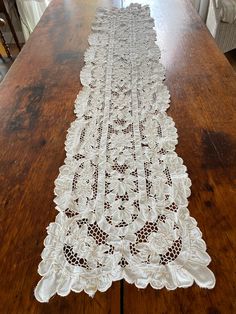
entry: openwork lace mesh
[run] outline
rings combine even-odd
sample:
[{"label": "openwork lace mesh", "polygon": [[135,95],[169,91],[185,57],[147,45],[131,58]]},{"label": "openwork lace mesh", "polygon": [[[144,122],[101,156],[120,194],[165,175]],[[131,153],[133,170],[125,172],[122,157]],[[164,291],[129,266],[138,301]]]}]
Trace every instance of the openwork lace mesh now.
[{"label": "openwork lace mesh", "polygon": [[78,96],[75,105],[76,120],[72,123],[67,135],[65,165],[60,168],[60,173],[55,182],[55,203],[59,212],[55,222],[49,225],[41,262],[39,266],[39,274],[43,277],[35,289],[35,297],[43,303],[56,293],[64,297],[72,290],[78,292],[83,290],[91,296],[97,291],[106,291],[115,280],[124,279],[140,288],[144,288],[149,284],[156,289],[164,287],[171,290],[177,287],[188,287],[195,281],[200,287],[213,288],[215,283],[214,275],[207,267],[210,261],[201,233],[194,219],[190,217],[187,207],[191,184],[182,161],[175,152],[177,141],[177,135],[173,120],[165,114],[169,104],[169,92],[163,83],[165,71],[159,60],[161,52],[155,42],[154,23],[147,6],[132,5],[125,9],[99,10],[89,38],[90,46],[85,55],[85,66],[81,73],[81,81],[84,87]]}]

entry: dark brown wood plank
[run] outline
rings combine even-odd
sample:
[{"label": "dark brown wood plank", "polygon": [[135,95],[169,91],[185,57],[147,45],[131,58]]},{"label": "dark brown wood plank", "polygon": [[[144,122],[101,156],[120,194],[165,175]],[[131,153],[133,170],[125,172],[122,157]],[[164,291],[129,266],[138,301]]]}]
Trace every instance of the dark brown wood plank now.
[{"label": "dark brown wood plank", "polygon": [[72,293],[66,298],[56,296],[47,304],[40,304],[34,299],[33,290],[40,277],[37,273],[37,267],[39,262],[48,223],[54,220],[57,213],[54,209],[53,198],[54,181],[58,174],[58,169],[63,163],[65,157],[64,144],[66,133],[70,123],[76,118],[73,113],[75,97],[81,88],[79,76],[83,61],[84,52],[88,45],[87,38],[97,5],[111,6],[112,1],[91,1],[55,0],[46,11],[39,25],[19,55],[0,87],[0,184],[1,188],[0,197],[0,236],[1,240],[0,261],[0,313],[119,313],[119,305],[120,283],[115,283],[107,293],[97,293],[93,299],[83,293],[79,294]]},{"label": "dark brown wood plank", "polygon": [[[172,291],[162,290],[156,291],[150,287],[144,290],[139,290],[135,287],[128,284],[124,285],[124,313],[136,314],[173,313],[236,313],[235,272],[235,256],[236,248],[235,244],[236,234],[235,223],[236,193],[235,189],[236,169],[236,116],[235,112],[236,94],[236,78],[235,73],[224,56],[218,49],[188,0],[157,0],[155,1],[142,1],[142,3],[151,3],[151,11],[156,23],[158,42],[162,52],[162,61],[167,70],[166,75],[166,82],[171,94],[171,106],[168,113],[175,121],[179,136],[179,143],[177,147],[177,152],[183,159],[192,181],[192,194],[189,200],[189,209],[191,214],[197,221],[208,247],[208,252],[212,258],[211,268],[216,276],[216,287],[212,290],[201,289],[195,285],[191,288]],[[125,1],[125,5],[129,5],[129,1]]]}]

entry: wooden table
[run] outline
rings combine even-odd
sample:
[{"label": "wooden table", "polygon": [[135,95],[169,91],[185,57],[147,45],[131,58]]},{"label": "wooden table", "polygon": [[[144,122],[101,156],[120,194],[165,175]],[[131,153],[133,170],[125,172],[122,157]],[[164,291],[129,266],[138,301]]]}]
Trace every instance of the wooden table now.
[{"label": "wooden table", "polygon": [[208,251],[212,258],[210,268],[214,271],[217,281],[215,289],[211,290],[200,289],[196,284],[191,288],[172,291],[147,289],[142,290],[123,282],[117,282],[105,293],[97,293],[93,299],[83,293],[79,294],[72,293],[64,298],[56,296],[47,304],[40,304],[34,299],[33,290],[38,280],[37,267],[39,262],[48,223],[54,220],[56,213],[53,202],[54,181],[65,157],[64,144],[67,129],[75,117],[73,113],[73,102],[81,87],[79,76],[92,20],[97,6],[120,6],[120,1],[96,0],[54,0],[17,59],[0,87],[0,232],[1,236],[0,265],[0,313],[61,313],[135,313],[207,313],[212,314],[236,312],[235,282],[235,211],[236,205],[235,194],[236,156],[235,152],[236,136],[235,122],[236,78],[232,68],[216,46],[205,27],[187,0],[160,0],[152,1],[151,9],[152,15],[155,19],[158,33],[158,43],[162,51],[162,61],[167,70],[167,84],[173,99],[168,113],[176,121],[179,137],[177,152],[184,160],[193,183],[189,209],[198,222],[208,246]]}]

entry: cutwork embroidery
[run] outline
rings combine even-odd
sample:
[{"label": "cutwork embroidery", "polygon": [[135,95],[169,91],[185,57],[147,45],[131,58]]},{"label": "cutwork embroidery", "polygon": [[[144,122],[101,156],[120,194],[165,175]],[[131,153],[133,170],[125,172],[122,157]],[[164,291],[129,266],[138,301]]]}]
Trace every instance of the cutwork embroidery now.
[{"label": "cutwork embroidery", "polygon": [[144,288],[149,284],[156,289],[164,287],[171,290],[177,287],[187,287],[192,285],[194,280],[200,287],[213,288],[215,283],[214,275],[207,267],[210,261],[201,233],[194,219],[190,217],[187,207],[191,184],[182,161],[174,151],[177,143],[177,134],[173,120],[165,114],[169,104],[169,92],[163,83],[165,71],[159,60],[160,52],[155,40],[154,23],[147,6],[132,5],[125,9],[99,10],[89,38],[90,47],[85,54],[85,66],[81,72],[81,81],[84,87],[78,96],[75,105],[76,120],[72,123],[67,135],[65,165],[60,168],[60,173],[55,182],[56,207],[59,212],[55,222],[49,225],[41,262],[39,266],[39,274],[43,277],[35,289],[35,297],[43,303],[56,293],[64,297],[72,290],[78,292],[83,290],[91,296],[97,291],[106,291],[115,280],[124,279],[140,288]]}]

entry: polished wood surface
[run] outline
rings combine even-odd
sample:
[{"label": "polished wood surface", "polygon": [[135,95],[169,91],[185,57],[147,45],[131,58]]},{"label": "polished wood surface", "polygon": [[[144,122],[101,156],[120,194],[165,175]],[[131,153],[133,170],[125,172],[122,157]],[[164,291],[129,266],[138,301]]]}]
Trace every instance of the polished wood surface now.
[{"label": "polished wood surface", "polygon": [[[39,279],[37,268],[39,262],[48,223],[55,220],[56,213],[53,202],[54,181],[65,157],[64,144],[67,129],[74,119],[73,108],[74,99],[81,88],[79,77],[91,24],[97,6],[121,6],[121,1],[97,0],[54,0],[46,11],[42,19],[0,86],[0,233],[1,237],[0,264],[0,313],[157,313],[207,313],[212,314],[236,312],[235,279],[235,217],[236,133],[235,122],[236,78],[233,69],[218,49],[188,0],[163,0],[150,1],[152,15],[155,19],[158,36],[158,43],[162,52],[162,61],[166,69],[166,82],[171,94],[171,106],[168,112],[175,121],[179,136],[177,152],[183,159],[193,183],[189,206],[190,213],[197,220],[212,259],[210,267],[215,272],[217,283],[213,290],[201,289],[195,285],[191,288],[172,291],[147,289],[140,290],[126,283],[115,282],[106,293],[97,293],[93,299],[82,293],[78,294],[72,293],[64,298],[56,296],[47,304],[40,304],[34,299],[33,290]],[[122,1],[124,5],[128,5],[128,1]]]}]

